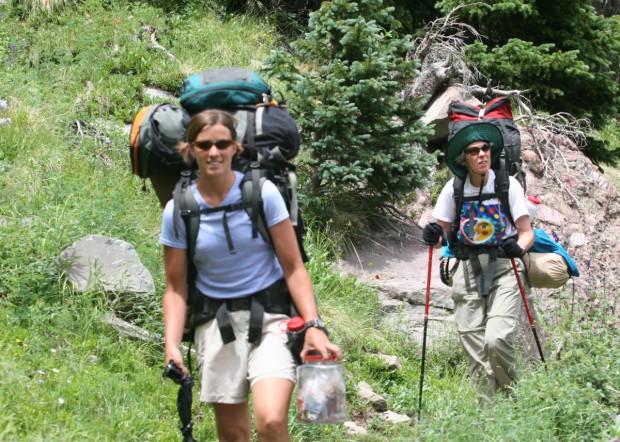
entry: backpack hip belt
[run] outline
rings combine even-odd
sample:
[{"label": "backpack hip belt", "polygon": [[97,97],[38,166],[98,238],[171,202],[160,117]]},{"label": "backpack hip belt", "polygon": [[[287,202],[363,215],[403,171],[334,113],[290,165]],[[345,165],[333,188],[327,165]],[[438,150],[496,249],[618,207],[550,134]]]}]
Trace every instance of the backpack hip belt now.
[{"label": "backpack hip belt", "polygon": [[[478,291],[481,297],[485,298],[490,294],[490,290],[497,267],[497,258],[506,258],[503,254],[499,254],[497,247],[484,245],[476,246],[470,246],[457,242],[451,250],[454,255],[461,261],[469,260],[471,264]],[[483,269],[478,256],[482,254],[488,254],[488,259],[486,269]]]},{"label": "backpack hip belt", "polygon": [[248,334],[248,341],[259,346],[261,339],[263,318],[264,312],[291,315],[292,300],[286,283],[282,278],[270,286],[256,293],[239,298],[227,299],[216,299],[198,292],[198,296],[203,299],[202,309],[197,310],[192,322],[197,326],[216,318],[224,345],[236,340],[228,313],[237,311],[250,310],[250,326]]}]

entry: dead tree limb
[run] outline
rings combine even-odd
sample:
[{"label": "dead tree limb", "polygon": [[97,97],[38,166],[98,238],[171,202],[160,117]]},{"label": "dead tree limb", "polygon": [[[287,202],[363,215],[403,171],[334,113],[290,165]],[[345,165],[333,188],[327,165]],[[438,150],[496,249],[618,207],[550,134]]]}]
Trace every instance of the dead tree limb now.
[{"label": "dead tree limb", "polygon": [[474,84],[480,73],[474,66],[468,66],[463,60],[462,51],[468,41],[472,36],[476,39],[482,38],[474,27],[457,21],[456,12],[465,6],[459,6],[448,13],[445,17],[441,17],[431,22],[426,26],[424,36],[414,40],[415,49],[408,54],[407,59],[420,59],[421,65],[420,73],[411,86],[407,88],[404,95],[405,99],[410,99],[425,96],[432,96],[439,90],[447,84],[458,81],[467,85]]},{"label": "dead tree limb", "polygon": [[511,96],[518,97],[528,92],[528,90],[503,90],[494,88],[487,86],[486,88],[478,85],[474,85],[469,87],[469,88],[473,95],[477,97],[492,96]]},{"label": "dead tree limb", "polygon": [[570,196],[577,208],[580,206],[578,198],[569,191],[563,183],[556,170],[557,159],[560,158],[566,170],[570,169],[564,151],[559,148],[562,138],[568,139],[574,142],[577,148],[583,148],[586,144],[586,136],[591,127],[589,121],[585,119],[577,119],[567,113],[559,113],[544,117],[534,114],[524,97],[515,93],[514,98],[519,108],[525,116],[518,119],[525,120],[523,125],[530,134],[534,143],[533,146],[542,162],[544,176],[550,176],[560,186],[561,190]]},{"label": "dead tree limb", "polygon": [[155,27],[148,25],[143,25],[142,28],[143,31],[148,32],[150,36],[150,40],[154,48],[157,49],[161,50],[167,55],[169,59],[174,60],[175,60],[175,56],[171,53],[164,47],[157,42],[156,37],[157,30]]}]

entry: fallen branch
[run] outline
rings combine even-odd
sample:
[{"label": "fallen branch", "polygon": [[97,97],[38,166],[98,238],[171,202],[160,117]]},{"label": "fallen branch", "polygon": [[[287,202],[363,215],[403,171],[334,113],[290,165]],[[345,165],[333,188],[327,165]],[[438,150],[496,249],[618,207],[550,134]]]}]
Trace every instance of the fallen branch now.
[{"label": "fallen branch", "polygon": [[529,90],[503,90],[494,88],[478,86],[471,86],[470,90],[474,96],[478,97],[493,96],[508,96],[519,97],[525,93]]},{"label": "fallen branch", "polygon": [[151,342],[158,343],[163,342],[163,337],[158,334],[150,332],[140,327],[125,321],[117,317],[114,314],[110,313],[103,317],[103,322],[111,326],[118,331],[120,336],[125,336],[147,342]]},{"label": "fallen branch", "polygon": [[155,27],[148,25],[143,25],[141,30],[148,32],[150,35],[150,40],[154,48],[157,49],[162,50],[171,60],[175,60],[175,56],[171,53],[164,47],[159,44],[156,39],[156,34],[157,30]]},{"label": "fallen branch", "polygon": [[79,120],[75,120],[76,128],[78,134],[83,138],[84,136],[84,134],[82,130],[81,123]]},{"label": "fallen branch", "polygon": [[[120,336],[124,336],[149,343],[162,344],[164,343],[164,337],[160,334],[150,332],[140,327],[123,320],[119,318],[112,313],[108,313],[103,318],[102,322],[117,330]],[[180,349],[187,351],[188,347],[182,344]]]}]

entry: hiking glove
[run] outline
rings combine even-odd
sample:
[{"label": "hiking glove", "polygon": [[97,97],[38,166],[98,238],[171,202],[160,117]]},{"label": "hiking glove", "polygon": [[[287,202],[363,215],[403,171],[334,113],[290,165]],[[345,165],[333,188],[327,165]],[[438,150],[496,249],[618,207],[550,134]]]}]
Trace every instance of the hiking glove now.
[{"label": "hiking glove", "polygon": [[447,243],[445,232],[441,226],[437,223],[429,223],[424,227],[423,232],[423,239],[426,244],[431,245],[436,245],[440,238],[442,246],[445,246]]},{"label": "hiking glove", "polygon": [[499,247],[500,256],[502,255],[508,258],[516,258],[521,257],[524,253],[524,249],[519,246],[515,238],[508,238],[501,243]]}]

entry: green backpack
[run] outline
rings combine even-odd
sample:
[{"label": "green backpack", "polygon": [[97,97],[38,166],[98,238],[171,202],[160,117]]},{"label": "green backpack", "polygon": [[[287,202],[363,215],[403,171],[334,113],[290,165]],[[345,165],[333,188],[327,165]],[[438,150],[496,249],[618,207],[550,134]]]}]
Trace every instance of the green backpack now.
[{"label": "green backpack", "polygon": [[179,172],[186,167],[176,149],[177,142],[184,140],[190,119],[189,113],[182,107],[169,103],[150,105],[142,108],[135,117],[131,127],[130,136],[130,154],[133,174],[145,179],[156,175],[173,171]]}]

